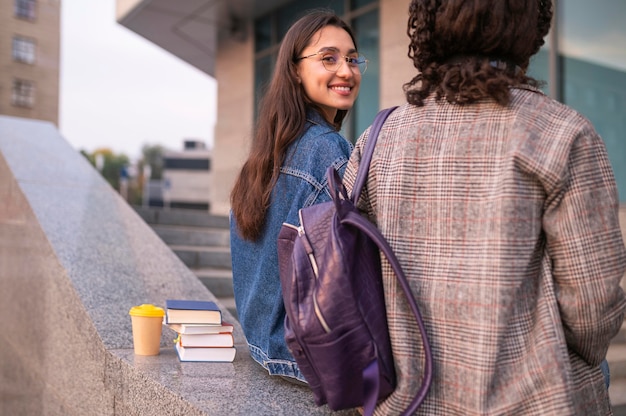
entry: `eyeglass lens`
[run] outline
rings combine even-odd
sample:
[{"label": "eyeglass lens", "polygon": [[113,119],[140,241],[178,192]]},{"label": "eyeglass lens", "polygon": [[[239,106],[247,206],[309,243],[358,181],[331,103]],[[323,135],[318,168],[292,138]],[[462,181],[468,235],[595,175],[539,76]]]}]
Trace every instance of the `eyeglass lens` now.
[{"label": "eyeglass lens", "polygon": [[321,57],[322,62],[325,68],[329,71],[336,72],[341,66],[344,62],[348,64],[351,68],[356,69],[362,74],[366,71],[367,67],[367,61],[365,57],[361,55],[357,56],[343,56],[337,53],[324,53]]}]

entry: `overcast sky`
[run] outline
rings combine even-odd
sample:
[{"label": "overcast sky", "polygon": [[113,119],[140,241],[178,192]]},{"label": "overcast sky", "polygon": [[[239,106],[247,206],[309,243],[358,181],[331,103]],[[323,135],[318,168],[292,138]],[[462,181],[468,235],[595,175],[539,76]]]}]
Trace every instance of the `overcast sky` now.
[{"label": "overcast sky", "polygon": [[115,19],[115,0],[63,0],[61,24],[61,61],[60,128],[62,134],[75,149],[91,151],[105,147],[134,159],[139,158],[143,144],[159,144],[174,150],[181,150],[184,138],[200,139],[211,146],[215,121],[216,81],[212,78],[117,23]]}]

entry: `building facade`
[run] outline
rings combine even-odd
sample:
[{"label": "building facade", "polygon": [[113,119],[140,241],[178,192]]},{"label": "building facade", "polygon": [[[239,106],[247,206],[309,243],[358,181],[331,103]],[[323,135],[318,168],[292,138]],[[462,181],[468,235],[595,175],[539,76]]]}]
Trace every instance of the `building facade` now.
[{"label": "building facade", "polygon": [[60,33],[61,0],[0,0],[0,114],[5,115],[49,121],[58,126],[59,112]]},{"label": "building facade", "polygon": [[185,139],[182,151],[166,150],[163,155],[163,202],[165,207],[172,208],[193,209],[205,211],[209,211],[211,206],[210,200],[211,166],[211,151],[207,149],[205,143],[199,140]]},{"label": "building facade", "polygon": [[[218,83],[218,104],[212,168],[214,181],[211,187],[212,212],[227,213],[229,208],[228,195],[249,148],[259,93],[270,76],[280,41],[290,24],[309,9],[323,7],[332,9],[350,23],[355,32],[359,49],[370,61],[357,102],[344,127],[346,137],[354,141],[369,124],[379,109],[405,102],[402,86],[416,74],[408,55],[408,40],[406,29],[409,0],[218,0],[200,0],[172,3],[167,0],[118,0],[117,17],[119,23],[145,37],[217,79]],[[531,64],[530,74],[546,81],[545,92],[576,109],[591,120],[605,140],[617,179],[621,200],[626,208],[626,48],[626,30],[622,22],[626,16],[626,2],[614,0],[591,2],[580,0],[557,1],[554,25],[545,47]]]}]

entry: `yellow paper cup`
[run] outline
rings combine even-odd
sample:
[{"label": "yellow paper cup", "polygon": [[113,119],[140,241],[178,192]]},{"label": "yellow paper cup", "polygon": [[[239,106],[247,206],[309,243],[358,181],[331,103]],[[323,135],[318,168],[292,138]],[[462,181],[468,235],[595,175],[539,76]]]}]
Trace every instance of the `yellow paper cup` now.
[{"label": "yellow paper cup", "polygon": [[164,309],[151,304],[143,304],[131,308],[129,312],[132,322],[132,328],[134,348],[135,355],[159,355],[163,317],[165,313]]}]

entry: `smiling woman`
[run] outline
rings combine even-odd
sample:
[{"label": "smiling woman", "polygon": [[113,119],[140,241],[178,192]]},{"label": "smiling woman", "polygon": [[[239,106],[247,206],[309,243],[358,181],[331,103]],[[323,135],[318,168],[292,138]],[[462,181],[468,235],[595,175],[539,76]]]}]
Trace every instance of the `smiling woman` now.
[{"label": "smiling woman", "polygon": [[[347,110],[352,107],[358,93],[362,75],[358,62],[360,57],[356,51],[352,37],[343,29],[331,26],[327,26],[319,31],[318,38],[305,48],[300,57],[296,58],[298,81],[302,86],[307,99],[319,106],[328,122],[333,123],[338,110]],[[348,62],[344,66],[343,62]],[[360,59],[365,62],[364,58]]]},{"label": "smiling woman", "polygon": [[306,381],[285,343],[284,334],[285,312],[278,272],[277,237],[283,222],[298,224],[298,210],[303,207],[330,200],[330,193],[326,179],[326,170],[331,165],[343,174],[353,146],[339,132],[347,113],[355,103],[367,61],[359,55],[354,36],[348,25],[332,12],[316,11],[306,15],[296,22],[286,34],[280,46],[273,76],[259,109],[259,114],[250,153],[231,192],[231,249],[234,291],[239,319],[249,345],[252,357],[272,375],[285,376],[293,380]]},{"label": "smiling woman", "polygon": [[380,47],[381,23],[379,9],[383,3],[376,0],[362,0],[347,2],[343,0],[300,0],[289,2],[265,15],[261,16],[254,21],[254,31],[255,61],[254,66],[255,88],[255,114],[258,113],[260,99],[269,81],[276,62],[278,49],[281,41],[291,24],[309,10],[315,7],[326,7],[334,12],[350,25],[358,45],[359,53],[367,58],[367,73],[362,78],[367,82],[362,82],[359,93],[360,99],[356,101],[353,107],[342,124],[341,132],[350,141],[354,143],[361,133],[370,125],[381,105],[381,97],[379,81],[380,71]]}]

